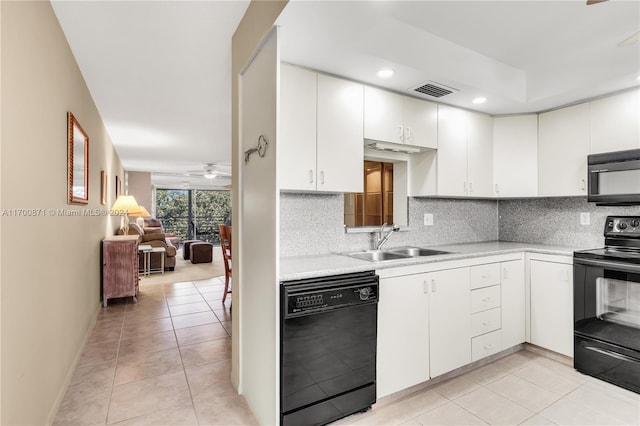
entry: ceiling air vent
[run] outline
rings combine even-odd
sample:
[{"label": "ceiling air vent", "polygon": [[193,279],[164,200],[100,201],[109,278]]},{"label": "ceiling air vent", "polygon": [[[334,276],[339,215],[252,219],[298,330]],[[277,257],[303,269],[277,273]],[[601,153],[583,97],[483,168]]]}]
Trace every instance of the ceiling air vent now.
[{"label": "ceiling air vent", "polygon": [[429,81],[413,89],[413,91],[421,93],[421,94],[436,98],[440,98],[460,90],[452,88],[442,84],[431,81]]}]

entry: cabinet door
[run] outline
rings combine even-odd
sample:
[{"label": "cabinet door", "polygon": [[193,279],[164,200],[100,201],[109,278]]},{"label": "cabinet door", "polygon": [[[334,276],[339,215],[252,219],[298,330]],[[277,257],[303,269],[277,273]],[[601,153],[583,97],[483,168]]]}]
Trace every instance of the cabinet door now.
[{"label": "cabinet door", "polygon": [[502,321],[502,340],[503,350],[525,342],[526,338],[525,333],[525,283],[524,260],[501,262]]},{"label": "cabinet door", "polygon": [[437,104],[406,96],[403,96],[403,103],[404,143],[424,147],[436,149],[438,144],[437,141],[437,131],[438,127],[437,118]]},{"label": "cabinet door", "polygon": [[573,358],[573,276],[572,265],[550,262],[531,260],[530,264],[531,296],[531,343]]},{"label": "cabinet door", "polygon": [[539,196],[573,196],[586,195],[587,159],[589,152],[589,104],[587,103],[540,114],[539,121]]},{"label": "cabinet door", "polygon": [[280,94],[280,120],[281,126],[278,132],[278,175],[280,188],[288,190],[316,190],[316,84],[317,74],[313,72],[286,64],[282,64],[281,69]]},{"label": "cabinet door", "polygon": [[403,143],[403,96],[397,94],[372,87],[366,86],[364,90],[364,138],[374,140],[398,143]]},{"label": "cabinet door", "polygon": [[363,85],[340,79],[323,75],[318,75],[317,145],[317,190],[332,192],[363,192],[364,147],[363,142]]},{"label": "cabinet door", "polygon": [[468,195],[475,197],[489,197],[493,196],[493,125],[492,118],[487,115],[476,113],[468,113]]},{"label": "cabinet door", "polygon": [[429,321],[428,296],[425,291],[423,274],[381,279],[379,289],[377,357],[377,387],[378,397],[382,397],[423,382],[429,380]]},{"label": "cabinet door", "polygon": [[497,117],[493,119],[493,139],[494,195],[498,197],[530,197],[538,195],[538,115],[533,114],[528,115],[505,117]]},{"label": "cabinet door", "polygon": [[442,105],[438,105],[438,140],[437,163],[437,189],[438,195],[449,196],[465,196],[467,191],[467,158],[468,120],[466,111]]},{"label": "cabinet door", "polygon": [[471,326],[470,303],[470,287],[469,268],[454,269],[429,273],[426,278],[430,293],[429,310],[430,350],[430,377],[435,377],[462,366],[471,362]]},{"label": "cabinet door", "polygon": [[633,90],[624,93],[591,102],[590,116],[591,120],[591,154],[640,148],[640,90]]}]

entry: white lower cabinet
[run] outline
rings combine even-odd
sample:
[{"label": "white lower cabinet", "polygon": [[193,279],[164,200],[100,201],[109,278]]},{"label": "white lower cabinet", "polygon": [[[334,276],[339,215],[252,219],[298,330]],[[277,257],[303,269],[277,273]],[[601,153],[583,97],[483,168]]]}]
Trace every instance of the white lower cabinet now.
[{"label": "white lower cabinet", "polygon": [[573,358],[573,266],[569,263],[560,263],[538,260],[530,260],[531,320],[531,343]]},{"label": "white lower cabinet", "polygon": [[448,269],[426,271],[408,267],[407,275],[398,275],[405,271],[400,268],[392,273],[381,271],[378,312],[377,373],[378,397],[383,397],[434,378],[480,359],[525,342],[525,278],[524,255],[516,255],[520,258],[489,258],[465,262],[455,262],[440,265]]},{"label": "white lower cabinet", "polygon": [[429,307],[430,353],[430,377],[435,377],[455,369],[471,362],[471,346],[469,338],[471,329],[469,284],[470,280],[469,268],[459,268],[428,273],[425,277],[429,292]]},{"label": "white lower cabinet", "polygon": [[379,398],[423,382],[429,380],[429,306],[428,297],[424,284],[424,274],[412,275],[381,279],[379,288],[377,358],[377,392]]},{"label": "white lower cabinet", "polygon": [[525,286],[525,275],[524,260],[520,259],[501,263],[501,286],[502,308],[502,320],[501,324],[502,334],[502,346],[505,349],[524,343],[526,339],[526,309]]}]

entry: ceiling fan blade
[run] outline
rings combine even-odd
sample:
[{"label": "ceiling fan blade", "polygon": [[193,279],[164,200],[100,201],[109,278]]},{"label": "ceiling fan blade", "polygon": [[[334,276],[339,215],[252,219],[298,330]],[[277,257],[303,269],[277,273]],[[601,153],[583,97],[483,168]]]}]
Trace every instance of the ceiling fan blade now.
[{"label": "ceiling fan blade", "polygon": [[592,5],[608,1],[609,0],[587,0],[586,4],[588,5]]}]

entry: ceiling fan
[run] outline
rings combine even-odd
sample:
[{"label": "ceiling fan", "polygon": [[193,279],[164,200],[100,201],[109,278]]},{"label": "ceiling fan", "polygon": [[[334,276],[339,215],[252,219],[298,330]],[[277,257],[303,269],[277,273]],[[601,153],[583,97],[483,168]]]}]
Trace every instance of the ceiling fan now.
[{"label": "ceiling fan", "polygon": [[189,170],[186,172],[151,172],[155,175],[171,176],[194,177],[203,177],[209,179],[227,178],[231,177],[231,173],[221,170],[221,166],[217,165],[214,163],[205,163],[202,169],[194,170]]},{"label": "ceiling fan", "polygon": [[230,177],[232,173],[221,171],[215,163],[207,163],[203,166],[203,170],[189,170],[188,173],[192,176],[200,176],[204,177],[208,179],[213,179],[221,177]]}]

